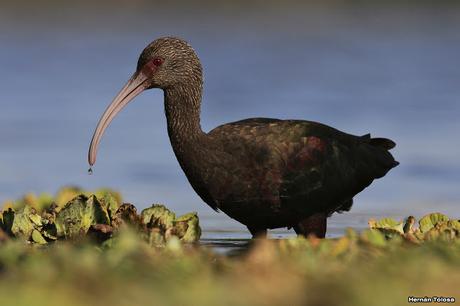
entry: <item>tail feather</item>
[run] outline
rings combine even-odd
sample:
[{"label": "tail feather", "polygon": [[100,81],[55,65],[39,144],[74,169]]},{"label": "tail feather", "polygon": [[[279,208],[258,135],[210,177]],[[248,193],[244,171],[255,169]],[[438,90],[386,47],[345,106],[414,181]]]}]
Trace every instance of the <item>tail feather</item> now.
[{"label": "tail feather", "polygon": [[374,161],[370,164],[375,163],[374,174],[376,178],[382,177],[391,169],[395,167],[400,164],[393,157],[389,150],[393,149],[396,145],[395,141],[385,138],[371,138],[370,134],[367,134],[360,137],[364,142],[370,145],[369,149],[372,151],[367,151],[372,154],[368,157]]},{"label": "tail feather", "polygon": [[385,138],[371,138],[369,143],[374,146],[380,147],[384,149],[389,150],[393,149],[396,145],[397,144],[393,141],[389,139]]}]

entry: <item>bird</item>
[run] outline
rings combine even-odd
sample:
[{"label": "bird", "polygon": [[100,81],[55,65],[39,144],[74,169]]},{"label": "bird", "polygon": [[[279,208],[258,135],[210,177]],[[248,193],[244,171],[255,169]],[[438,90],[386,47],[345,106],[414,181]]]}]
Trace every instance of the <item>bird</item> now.
[{"label": "bird", "polygon": [[148,44],[140,54],[135,72],[104,112],[95,129],[88,152],[88,161],[91,169],[95,163],[99,144],[106,129],[118,112],[143,91],[154,88],[162,89],[164,93],[164,104],[168,135],[175,155],[190,184],[201,199],[217,212],[221,211],[246,226],[254,238],[266,237],[268,229],[291,228],[300,236],[315,236],[322,239],[326,236],[327,220],[332,214],[349,211],[353,203],[353,197],[371,184],[373,180],[385,176],[388,171],[399,164],[389,151],[396,145],[392,140],[384,138],[373,138],[368,134],[361,136],[352,135],[318,122],[302,120],[284,120],[269,118],[251,118],[221,125],[208,132],[202,130],[200,122],[201,103],[203,91],[203,70],[199,57],[189,43],[178,37],[161,37]]}]

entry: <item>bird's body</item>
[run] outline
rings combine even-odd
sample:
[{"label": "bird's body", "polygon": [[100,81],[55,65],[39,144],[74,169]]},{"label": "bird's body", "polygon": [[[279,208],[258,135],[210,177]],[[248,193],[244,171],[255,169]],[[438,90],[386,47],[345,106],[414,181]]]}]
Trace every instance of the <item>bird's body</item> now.
[{"label": "bird's body", "polygon": [[[326,218],[335,212],[346,211],[351,208],[353,197],[369,185],[374,179],[382,177],[392,168],[398,164],[388,151],[395,145],[391,140],[367,136],[354,136],[316,122],[296,120],[282,120],[266,118],[252,118],[222,125],[207,133],[202,131],[200,125],[200,107],[202,91],[202,74],[200,62],[190,46],[182,40],[174,38],[164,38],[154,42],[146,48],[140,58],[134,80],[140,76],[151,79],[152,84],[141,83],[145,87],[161,87],[165,93],[165,109],[170,140],[179,163],[193,188],[203,200],[214,209],[223,211],[232,218],[246,225],[252,234],[264,233],[268,228],[293,227],[299,234],[325,236]],[[172,76],[160,70],[161,65],[166,66],[166,60],[159,65],[148,65],[162,54],[174,54],[169,66],[187,81],[172,82]],[[101,133],[97,128],[90,152],[90,164],[94,164],[95,152]],[[129,85],[124,96],[129,96],[142,85]],[[114,118],[110,106],[99,123],[105,130],[104,116]],[[162,72],[165,76],[161,83],[153,78]],[[173,59],[176,51],[178,58],[185,58],[185,64]]]}]

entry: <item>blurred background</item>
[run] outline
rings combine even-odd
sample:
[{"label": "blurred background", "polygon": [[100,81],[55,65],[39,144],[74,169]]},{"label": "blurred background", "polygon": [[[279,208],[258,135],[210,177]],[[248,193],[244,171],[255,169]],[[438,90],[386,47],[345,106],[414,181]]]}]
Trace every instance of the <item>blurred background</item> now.
[{"label": "blurred background", "polygon": [[[368,217],[416,215],[439,211],[458,217],[460,198],[460,3],[456,1],[201,1],[127,1],[45,1],[0,1],[0,201],[18,197],[29,191],[55,193],[62,185],[76,185],[91,189],[106,186],[122,191],[125,200],[143,208],[155,202],[164,203],[177,212],[198,211],[206,236],[250,237],[244,227],[224,215],[213,212],[193,191],[175,159],[167,135],[161,90],[146,91],[116,118],[103,138],[93,176],[88,176],[86,159],[89,142],[98,119],[110,101],[134,71],[139,53],[149,42],[161,36],[179,36],[189,41],[196,50],[204,66],[205,90],[202,108],[202,127],[206,132],[223,123],[251,117],[269,117],[318,121],[353,134],[371,134],[394,139],[398,144],[392,153],[401,164],[356,197],[352,212],[332,217],[330,236],[340,234],[345,226],[365,227]],[[284,229],[272,233],[279,236],[287,234]]]}]

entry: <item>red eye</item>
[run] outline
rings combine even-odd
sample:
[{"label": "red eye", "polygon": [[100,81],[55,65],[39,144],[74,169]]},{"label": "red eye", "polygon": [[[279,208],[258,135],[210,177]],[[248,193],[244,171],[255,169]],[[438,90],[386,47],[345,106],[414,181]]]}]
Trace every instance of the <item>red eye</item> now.
[{"label": "red eye", "polygon": [[154,58],[152,61],[153,64],[158,67],[159,66],[163,63],[163,60],[160,58]]}]

